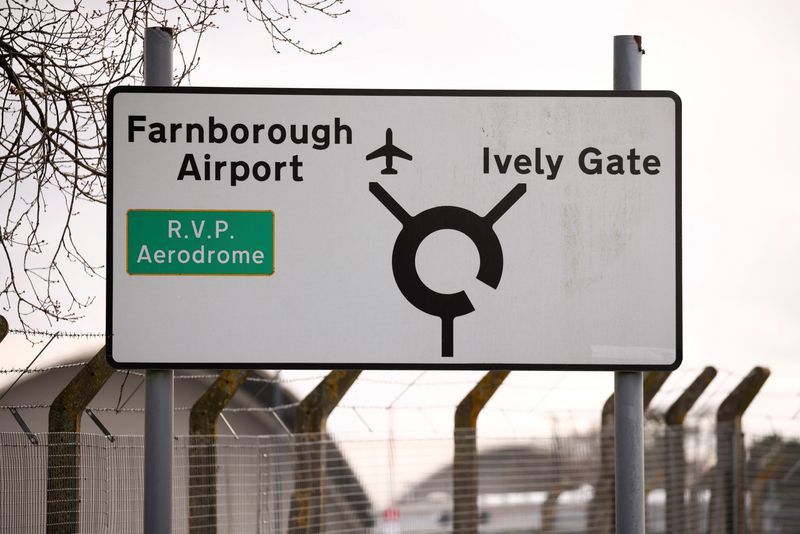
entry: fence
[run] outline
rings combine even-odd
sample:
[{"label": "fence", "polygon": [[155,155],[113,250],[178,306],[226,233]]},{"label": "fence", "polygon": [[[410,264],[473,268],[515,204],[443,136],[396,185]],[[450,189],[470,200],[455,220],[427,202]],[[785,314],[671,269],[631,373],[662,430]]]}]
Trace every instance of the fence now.
[{"label": "fence", "polygon": [[[216,513],[190,531],[208,531],[209,524],[221,533],[287,533],[297,449],[313,441],[321,443],[326,465],[324,472],[325,498],[321,508],[310,511],[323,532],[428,533],[453,531],[453,440],[444,438],[414,439],[388,439],[369,436],[334,440],[326,436],[218,436],[216,447]],[[744,532],[800,532],[800,441],[777,436],[749,436],[744,442],[744,457],[717,458],[716,432],[691,426],[681,430],[686,464],[677,466],[668,446],[675,428],[649,424],[646,433],[647,532],[675,532],[667,527],[680,521],[680,533],[733,532],[733,513],[716,514],[720,466],[743,465]],[[597,521],[593,508],[607,515],[613,507],[609,493],[595,492],[600,474],[599,434],[548,438],[478,438],[479,532],[604,532],[606,521]],[[103,435],[80,434],[81,460],[79,533],[142,532],[143,440],[141,436],[114,436],[113,441]],[[23,433],[0,433],[0,531],[11,533],[45,532],[48,434],[36,434],[37,446]],[[194,445],[189,435],[175,439],[174,532],[189,532],[189,457]],[[680,515],[668,516],[667,472],[685,469],[685,485],[676,492],[681,496]]]},{"label": "fence", "polygon": [[[185,373],[176,375],[176,431],[192,435],[175,438],[175,532],[237,532],[384,532],[588,532],[604,534],[614,530],[614,403],[601,374],[559,373],[457,373],[341,371],[304,373],[229,370],[218,373]],[[10,415],[0,423],[23,432],[0,434],[0,528],[4,532],[135,532],[142,529],[143,441],[139,435],[143,402],[141,373],[109,369],[102,349],[86,363],[41,367],[40,358],[58,336],[52,333],[24,368],[0,368],[0,379],[10,384],[0,394],[0,412]],[[760,395],[762,410],[749,410],[747,426],[742,419],[769,376],[769,370],[758,366],[745,375],[709,367],[645,374],[648,531],[721,533],[800,531],[796,482],[800,477],[800,445],[793,437],[799,423],[792,380],[782,393]],[[369,433],[364,438],[342,429],[347,419]],[[104,435],[81,433],[81,421],[100,430]],[[329,416],[337,433],[324,433]],[[583,402],[584,424],[574,418]]]},{"label": "fence", "polygon": [[[294,442],[290,436],[241,436],[237,438],[219,439],[216,446],[217,484],[216,513],[197,526],[198,531],[215,524],[220,532],[281,532],[286,530],[293,479]],[[144,440],[142,436],[114,436],[113,441],[102,435],[79,434],[81,452],[79,526],[63,525],[63,530],[92,533],[142,532]],[[48,434],[35,435],[39,445],[33,445],[26,434],[4,433],[0,435],[0,532],[17,533],[44,532],[46,527],[47,458]],[[348,469],[332,467],[327,470],[326,483],[331,489],[326,508],[326,532],[345,532],[368,531],[372,518],[368,498]],[[183,436],[175,439],[174,456],[174,532],[189,532],[189,507],[190,453],[204,447],[193,445],[193,437]]]}]

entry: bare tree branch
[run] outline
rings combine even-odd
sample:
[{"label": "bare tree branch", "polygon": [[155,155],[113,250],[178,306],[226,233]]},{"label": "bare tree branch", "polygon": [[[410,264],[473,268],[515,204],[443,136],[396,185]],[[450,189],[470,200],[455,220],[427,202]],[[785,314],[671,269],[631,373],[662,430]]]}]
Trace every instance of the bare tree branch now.
[{"label": "bare tree branch", "polygon": [[[115,85],[141,83],[143,32],[147,26],[161,25],[173,28],[177,44],[175,84],[185,83],[199,62],[200,43],[205,33],[216,27],[215,21],[232,8],[227,0],[8,0],[8,6],[0,10],[0,251],[0,306],[7,311],[14,310],[21,330],[36,330],[36,322],[44,319],[49,323],[78,320],[94,298],[83,291],[85,278],[105,277],[104,266],[92,264],[74,238],[72,225],[81,208],[106,201],[106,97]],[[306,45],[289,32],[307,13],[336,18],[348,13],[341,0],[233,0],[247,18],[263,27],[276,52],[285,47],[309,54],[323,54],[337,48],[341,43],[314,48]],[[103,240],[103,233],[93,236],[81,236],[80,242]]]}]

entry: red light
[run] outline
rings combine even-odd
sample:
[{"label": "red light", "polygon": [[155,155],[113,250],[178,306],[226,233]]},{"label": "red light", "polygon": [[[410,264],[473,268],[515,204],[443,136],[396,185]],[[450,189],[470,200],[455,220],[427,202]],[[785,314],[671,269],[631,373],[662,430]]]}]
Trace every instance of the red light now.
[{"label": "red light", "polygon": [[384,510],[383,515],[383,519],[386,521],[397,521],[400,517],[400,513],[398,508],[391,507]]}]

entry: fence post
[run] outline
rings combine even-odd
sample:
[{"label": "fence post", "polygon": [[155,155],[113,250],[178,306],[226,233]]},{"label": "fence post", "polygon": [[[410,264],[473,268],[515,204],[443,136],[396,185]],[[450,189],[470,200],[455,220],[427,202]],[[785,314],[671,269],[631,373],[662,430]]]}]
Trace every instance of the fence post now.
[{"label": "fence post", "polygon": [[[614,414],[615,396],[612,392],[602,408],[600,436],[600,461],[598,482],[595,487],[595,493],[589,508],[587,531],[602,534],[615,532],[615,467]],[[647,410],[654,397],[669,376],[670,371],[652,371],[644,373],[643,382],[643,409]]]},{"label": "fence post", "polygon": [[295,422],[295,442],[296,460],[294,488],[291,497],[288,534],[318,533],[324,531],[324,488],[323,484],[324,452],[325,444],[323,435],[325,431],[327,418],[360,374],[362,370],[334,370],[329,373],[317,387],[302,400],[296,409]]},{"label": "fence post", "polygon": [[77,374],[59,394],[51,404],[48,417],[48,430],[47,507],[46,530],[47,534],[66,534],[78,532],[80,524],[79,510],[80,504],[80,423],[83,412],[89,403],[113,374],[113,369],[108,365],[104,346],[92,359],[83,366]]},{"label": "fence post", "polygon": [[744,492],[745,464],[743,436],[741,430],[741,418],[770,375],[770,371],[763,367],[755,367],[736,387],[721,404],[717,412],[717,461],[709,513],[709,534],[741,534],[745,533]]},{"label": "fence post", "polygon": [[478,415],[509,374],[509,371],[489,371],[457,406],[455,414],[454,437],[453,486],[453,533],[458,534],[477,534],[478,518],[478,465],[476,435],[476,428]]},{"label": "fence post", "polygon": [[667,460],[665,477],[666,493],[666,518],[667,532],[687,532],[687,526],[685,504],[686,472],[686,466],[684,446],[684,431],[683,424],[687,414],[717,374],[716,368],[711,367],[705,367],[692,383],[678,398],[665,413],[666,433],[665,437]]},{"label": "fence post", "polygon": [[215,534],[217,530],[216,499],[216,446],[217,422],[220,414],[232,399],[239,388],[253,372],[248,370],[223,370],[214,382],[193,405],[190,414],[189,481],[189,530],[194,533],[203,534]]},{"label": "fence post", "polygon": [[0,317],[0,342],[4,341],[3,340],[7,335],[9,331],[9,325],[6,319],[1,314]]},{"label": "fence post", "polygon": [[775,480],[777,474],[787,468],[787,458],[794,460],[791,449],[780,440],[758,462],[750,490],[750,509],[749,534],[762,534],[764,530],[764,499],[767,492],[769,482]]}]

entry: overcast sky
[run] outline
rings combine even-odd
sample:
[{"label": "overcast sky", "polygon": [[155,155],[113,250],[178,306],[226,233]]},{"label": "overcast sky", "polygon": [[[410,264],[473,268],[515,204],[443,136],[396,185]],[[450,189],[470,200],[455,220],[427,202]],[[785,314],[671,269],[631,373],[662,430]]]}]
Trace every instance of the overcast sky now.
[{"label": "overcast sky", "polygon": [[[222,19],[201,46],[202,63],[190,82],[194,85],[286,87],[508,89],[611,89],[613,35],[634,33],[643,35],[643,89],[673,89],[683,100],[683,149],[684,369],[680,380],[686,382],[705,364],[723,369],[722,377],[738,377],[755,365],[766,365],[774,371],[765,391],[771,392],[751,408],[754,414],[774,413],[784,426],[800,408],[796,379],[800,370],[800,285],[797,278],[800,271],[800,185],[797,156],[800,109],[800,31],[800,3],[789,1],[617,2],[346,1],[351,13],[334,21],[313,19],[299,22],[293,31],[308,45],[321,47],[341,39],[343,45],[329,54],[311,57],[286,49],[276,55],[261,31],[234,12]],[[563,380],[562,394],[549,397],[552,410],[593,408],[612,391],[612,375],[525,373],[514,379],[526,387],[511,387],[504,405],[533,407],[540,392]],[[366,383],[347,397],[350,404],[387,404],[401,389]],[[428,397],[425,388],[418,390],[420,406],[431,398],[443,404],[456,402],[468,389],[464,384],[480,374],[452,375],[462,385],[446,397]],[[96,308],[78,328],[83,331],[103,331],[103,286],[99,287]],[[331,419],[331,425],[359,425],[351,415]],[[84,219],[86,228],[103,226],[104,213],[99,212],[96,220]],[[398,380],[412,380],[416,373],[405,373]]]}]

